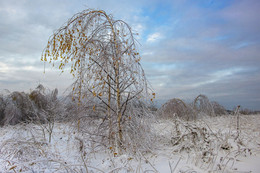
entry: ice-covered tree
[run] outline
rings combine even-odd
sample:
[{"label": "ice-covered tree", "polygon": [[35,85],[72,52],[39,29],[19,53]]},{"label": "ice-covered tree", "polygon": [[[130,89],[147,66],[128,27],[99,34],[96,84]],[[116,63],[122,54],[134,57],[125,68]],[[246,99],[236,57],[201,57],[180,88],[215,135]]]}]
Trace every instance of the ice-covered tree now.
[{"label": "ice-covered tree", "polygon": [[[73,93],[79,100],[86,99],[89,93],[98,98],[107,108],[107,114],[106,118],[110,123],[109,139],[111,138],[112,132],[112,117],[116,118],[117,129],[116,136],[118,145],[122,145],[123,140],[122,125],[122,118],[129,115],[125,115],[129,101],[136,98],[141,99],[146,97],[148,93],[148,89],[147,82],[144,71],[139,61],[141,58],[136,47],[136,41],[130,26],[125,22],[121,20],[116,20],[104,11],[98,10],[85,10],[76,14],[70,19],[50,37],[47,45],[42,54],[42,61],[53,63],[58,62],[59,69],[63,71],[67,70],[67,66],[70,66],[70,72],[75,78],[73,85]],[[156,95],[153,92],[152,99]],[[95,105],[92,109],[95,110]]]}]

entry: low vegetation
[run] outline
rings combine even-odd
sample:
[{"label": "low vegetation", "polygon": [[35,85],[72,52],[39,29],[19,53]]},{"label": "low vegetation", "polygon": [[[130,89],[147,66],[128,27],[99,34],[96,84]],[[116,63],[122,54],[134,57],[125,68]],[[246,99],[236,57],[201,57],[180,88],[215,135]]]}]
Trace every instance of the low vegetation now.
[{"label": "low vegetation", "polygon": [[[179,99],[172,99],[156,111],[146,104],[137,100],[132,100],[129,104],[132,108],[127,119],[123,119],[122,124],[126,127],[123,132],[125,144],[121,154],[112,148],[108,137],[110,123],[104,120],[107,115],[99,100],[93,97],[91,101],[79,104],[76,98],[72,99],[71,94],[63,98],[58,97],[56,89],[52,91],[40,85],[28,93],[13,92],[1,96],[1,113],[2,121],[0,151],[2,156],[0,160],[0,168],[6,171],[13,170],[23,172],[33,171],[104,172],[108,169],[112,172],[123,172],[127,170],[131,172],[142,172],[146,170],[161,171],[155,163],[156,159],[162,159],[162,153],[169,161],[164,169],[182,172],[188,167],[194,172],[209,171],[217,171],[221,172],[237,170],[236,162],[237,158],[248,157],[257,154],[258,133],[253,132],[255,115],[248,116],[240,114],[238,108],[235,114],[228,115],[216,113],[224,108],[215,102],[208,102],[207,107],[212,103],[211,115],[204,112],[203,106],[193,107],[194,103],[188,104]],[[180,158],[172,160],[173,156]],[[10,112],[11,106],[15,110]],[[251,128],[247,124],[253,124]],[[92,105],[96,106],[94,111]],[[11,114],[10,118],[7,113]],[[11,135],[7,134],[12,131]]]}]

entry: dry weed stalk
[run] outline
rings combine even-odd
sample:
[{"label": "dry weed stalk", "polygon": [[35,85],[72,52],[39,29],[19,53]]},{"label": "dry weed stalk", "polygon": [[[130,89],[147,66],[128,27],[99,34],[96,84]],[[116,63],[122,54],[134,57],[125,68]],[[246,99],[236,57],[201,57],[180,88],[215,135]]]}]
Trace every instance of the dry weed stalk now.
[{"label": "dry weed stalk", "polygon": [[236,123],[237,137],[234,139],[238,139],[240,135],[240,112],[239,114],[240,105],[238,105],[234,113],[234,114],[236,117]]}]

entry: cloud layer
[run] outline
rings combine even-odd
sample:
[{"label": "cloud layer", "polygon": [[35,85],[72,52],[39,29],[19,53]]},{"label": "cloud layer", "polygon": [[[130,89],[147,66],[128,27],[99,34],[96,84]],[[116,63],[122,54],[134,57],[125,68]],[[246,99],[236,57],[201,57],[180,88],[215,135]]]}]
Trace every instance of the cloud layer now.
[{"label": "cloud layer", "polygon": [[[51,87],[57,87],[62,90],[69,86],[72,80],[68,74],[61,75],[57,70],[53,69],[46,64],[46,73],[43,75],[43,65],[40,61],[41,52],[45,46],[50,35],[70,18],[73,14],[87,8],[102,9],[113,15],[116,19],[122,19],[128,23],[134,31],[139,32],[138,40],[141,44],[140,49],[143,58],[142,63],[149,80],[157,94],[158,103],[175,97],[190,100],[199,94],[205,94],[211,99],[219,102],[230,109],[239,104],[247,108],[260,110],[260,25],[259,19],[260,1],[256,0],[241,0],[221,1],[213,0],[209,1],[175,0],[171,1],[147,0],[142,1],[136,0],[129,1],[103,0],[98,1],[92,0],[87,1],[81,0],[74,1],[46,0],[31,1],[27,0],[14,1],[10,0],[0,2],[0,89],[6,89],[23,91],[34,87],[40,82]],[[57,81],[62,79],[63,83]]]}]

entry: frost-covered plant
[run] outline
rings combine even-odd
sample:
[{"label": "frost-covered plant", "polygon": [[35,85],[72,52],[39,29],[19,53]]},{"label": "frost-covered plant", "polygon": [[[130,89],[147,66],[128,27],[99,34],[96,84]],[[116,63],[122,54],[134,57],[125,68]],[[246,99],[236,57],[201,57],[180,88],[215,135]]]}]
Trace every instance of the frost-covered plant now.
[{"label": "frost-covered plant", "polygon": [[1,106],[0,107],[0,124],[4,125],[5,124],[15,125],[21,122],[31,122],[38,123],[42,124],[50,121],[50,115],[57,117],[62,115],[64,111],[63,110],[63,106],[57,97],[58,90],[50,91],[45,88],[40,84],[37,88],[29,93],[21,92],[16,91],[0,97]]},{"label": "frost-covered plant", "polygon": [[51,137],[52,135],[55,122],[63,117],[64,113],[64,107],[63,105],[57,97],[58,95],[58,91],[59,90],[55,89],[52,91],[50,91],[42,86],[43,85],[39,85],[36,89],[29,94],[30,99],[31,99],[36,106],[37,108],[37,114],[36,119],[33,121],[37,123],[42,127],[44,135],[45,138],[45,131],[47,131],[48,135],[48,141],[51,142]]},{"label": "frost-covered plant", "polygon": [[203,115],[202,114],[210,116],[215,116],[214,108],[213,107],[207,96],[200,94],[202,95],[198,95],[194,100],[192,104],[193,105],[193,109],[199,113],[197,114],[199,114]]},{"label": "frost-covered plant", "polygon": [[170,118],[172,119],[176,115],[181,118],[187,120],[191,120],[196,118],[196,113],[189,104],[186,104],[183,100],[175,98],[168,101],[164,104],[162,106],[158,111],[159,116],[162,117],[166,118]]},{"label": "frost-covered plant", "polygon": [[227,113],[226,108],[225,110],[224,106],[220,105],[218,102],[214,101],[212,102],[211,103],[211,104],[214,110],[214,113],[217,115],[226,115]]},{"label": "frost-covered plant", "polygon": [[191,158],[192,162],[197,166],[200,164],[201,166],[205,166],[207,168],[214,165],[215,159],[217,158],[217,154],[219,147],[219,145],[221,142],[218,137],[218,136],[213,133],[205,124],[198,122],[185,121],[181,120],[178,118],[176,118],[175,125],[176,126],[175,131],[172,133],[173,135],[172,139],[171,137],[171,142],[174,147],[174,152],[183,152],[188,153]]},{"label": "frost-covered plant", "polygon": [[79,102],[77,96],[76,96],[71,93],[66,96],[62,101],[64,104],[65,112],[64,119],[62,120],[69,121],[78,121],[78,120],[86,118],[86,117],[96,119],[103,118],[106,116],[106,112],[107,110],[101,102],[100,100],[95,97],[89,92],[87,93],[89,94],[85,93],[85,96],[86,94],[88,99],[84,98]]},{"label": "frost-covered plant", "polygon": [[[128,109],[123,111],[125,116],[122,119],[122,124],[125,128],[122,132],[123,136],[123,140],[124,146],[122,149],[123,151],[128,153],[135,154],[151,151],[154,146],[154,142],[155,138],[151,132],[151,124],[156,121],[154,115],[146,104],[141,102],[137,99],[136,99],[129,102]],[[92,105],[87,107],[88,104],[85,105],[85,114],[81,113],[81,117],[80,115],[75,123],[75,128],[78,128],[80,133],[87,138],[91,138],[92,144],[102,146],[110,149],[112,153],[119,154],[117,148],[117,143],[114,142],[116,137],[117,130],[116,125],[116,114],[111,114],[112,117],[110,121],[107,115],[102,108],[102,104],[98,106],[98,102],[93,102],[96,106],[96,110],[98,113],[98,115],[93,115]],[[88,113],[92,113],[89,116]]]},{"label": "frost-covered plant", "polygon": [[[41,60],[45,62],[59,62],[59,69],[63,71],[68,64],[71,67],[70,72],[75,78],[73,85],[72,92],[81,102],[84,98],[88,99],[88,93],[90,93],[100,101],[106,109],[107,118],[105,119],[110,124],[115,121],[115,125],[117,130],[115,133],[116,137],[115,139],[119,146],[123,147],[123,132],[125,127],[121,125],[124,117],[124,111],[128,105],[128,102],[135,98],[147,98],[150,91],[147,82],[144,71],[140,63],[140,58],[135,39],[130,26],[125,22],[121,20],[115,20],[112,16],[101,10],[89,10],[89,9],[78,13],[69,19],[67,23],[56,31],[50,38],[43,52]],[[110,129],[110,136],[113,130]],[[154,92],[152,97],[154,98]]]},{"label": "frost-covered plant", "polygon": [[[241,135],[238,139],[235,129],[235,125],[233,131],[225,132],[220,129],[217,131],[213,131],[210,127],[205,121],[212,117],[205,117],[205,119],[200,119],[196,121],[185,121],[177,117],[176,116],[175,121],[175,126],[172,130],[172,137],[170,142],[173,146],[174,152],[181,153],[188,153],[188,160],[197,166],[203,169],[212,171],[221,170],[223,171],[228,168],[231,169],[237,156],[246,156],[252,154],[252,149],[245,144],[245,140],[243,140],[248,134]],[[229,118],[233,118],[231,115]],[[233,123],[236,124],[235,120]],[[213,121],[212,119],[209,121]]]},{"label": "frost-covered plant", "polygon": [[6,102],[4,110],[4,124],[7,124],[14,125],[18,123],[27,121],[34,117],[35,115],[35,108],[29,97],[26,93],[22,92],[13,92],[6,97]]},{"label": "frost-covered plant", "polygon": [[123,132],[125,134],[124,139],[124,140],[127,145],[127,150],[131,153],[145,152],[149,152],[152,151],[155,146],[156,137],[153,132],[152,134],[151,128],[151,124],[155,123],[156,119],[154,114],[145,103],[143,103],[138,100],[134,100],[129,103],[129,108],[126,112],[123,123],[126,128]]},{"label": "frost-covered plant", "polygon": [[3,95],[0,95],[0,126],[4,125],[4,119],[5,115],[4,112],[6,104],[4,99]]},{"label": "frost-covered plant", "polygon": [[216,102],[210,102],[206,95],[198,95],[191,104],[186,104],[183,100],[176,98],[172,99],[168,101],[164,104],[161,107],[157,112],[159,116],[159,117],[170,118],[172,119],[175,115],[185,120],[193,120],[198,118],[198,116],[207,116],[224,115],[227,113],[224,107],[218,103]]}]

